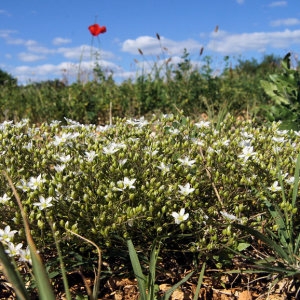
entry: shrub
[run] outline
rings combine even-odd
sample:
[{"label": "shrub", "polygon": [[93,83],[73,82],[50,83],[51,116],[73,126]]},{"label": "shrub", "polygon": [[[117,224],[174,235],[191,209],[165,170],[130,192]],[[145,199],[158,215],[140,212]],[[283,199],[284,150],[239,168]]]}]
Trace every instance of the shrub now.
[{"label": "shrub", "polygon": [[[149,121],[142,119],[116,119],[113,126],[82,125],[69,119],[67,127],[57,122],[31,127],[26,120],[16,123],[5,122],[1,124],[0,167],[8,172],[19,192],[32,227],[32,233],[40,247],[53,243],[49,222],[54,224],[56,234],[62,238],[67,234],[66,229],[76,232],[101,246],[122,245],[119,237],[132,238],[136,245],[149,243],[159,236],[165,236],[170,248],[194,251],[208,251],[221,248],[224,244],[237,246],[237,234],[230,226],[225,227],[226,213],[239,219],[242,224],[249,220],[253,226],[260,226],[260,216],[265,210],[264,200],[270,190],[273,202],[280,205],[282,201],[277,180],[277,161],[282,167],[282,174],[285,188],[290,191],[295,158],[299,151],[299,132],[280,131],[277,124],[256,128],[250,122],[238,121],[229,116],[217,129],[211,123],[202,121],[195,123],[183,116],[164,115],[160,118],[154,117]],[[5,179],[1,178],[0,188],[2,212],[2,225],[10,224],[12,228],[20,231],[20,240],[23,236],[20,215]],[[183,207],[189,215],[189,219],[176,225],[171,212],[179,212]]]}]

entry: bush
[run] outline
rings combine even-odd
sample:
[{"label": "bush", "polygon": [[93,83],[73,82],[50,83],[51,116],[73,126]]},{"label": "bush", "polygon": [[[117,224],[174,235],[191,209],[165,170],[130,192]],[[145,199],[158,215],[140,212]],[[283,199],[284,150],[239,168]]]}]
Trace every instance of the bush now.
[{"label": "bush", "polygon": [[[277,164],[280,164],[286,192],[290,193],[295,160],[299,152],[299,132],[278,130],[278,123],[257,128],[249,121],[236,121],[231,115],[216,129],[212,123],[202,121],[195,123],[183,116],[163,115],[160,119],[154,116],[152,120],[115,119],[113,126],[82,125],[69,119],[66,127],[57,122],[32,126],[25,120],[18,123],[5,122],[1,124],[0,137],[0,168],[8,172],[19,192],[30,221],[33,235],[40,248],[53,243],[50,224],[61,239],[67,235],[67,228],[93,241],[101,247],[124,246],[121,238],[131,238],[136,245],[147,245],[158,236],[164,237],[168,248],[206,253],[212,250],[221,248],[225,245],[237,247],[239,234],[228,225],[228,219],[236,218],[243,224],[250,224],[260,230],[262,215],[265,210],[264,201],[270,194],[273,202],[279,205],[283,201],[278,184]],[[2,227],[6,224],[19,231],[19,240],[24,239],[20,214],[5,179],[1,176],[0,195]],[[176,225],[172,212],[178,213],[184,208],[189,215],[188,219]],[[65,246],[70,245],[70,241],[66,241]],[[299,217],[295,222],[299,225]]]}]

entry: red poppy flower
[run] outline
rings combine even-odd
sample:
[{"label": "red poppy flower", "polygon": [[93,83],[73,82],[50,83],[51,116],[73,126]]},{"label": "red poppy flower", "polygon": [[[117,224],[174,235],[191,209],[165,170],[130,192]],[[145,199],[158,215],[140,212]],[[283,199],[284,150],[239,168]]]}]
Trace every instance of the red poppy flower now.
[{"label": "red poppy flower", "polygon": [[88,28],[90,32],[93,36],[97,36],[102,33],[105,33],[107,31],[106,26],[99,26],[99,24],[94,24],[88,27]]}]

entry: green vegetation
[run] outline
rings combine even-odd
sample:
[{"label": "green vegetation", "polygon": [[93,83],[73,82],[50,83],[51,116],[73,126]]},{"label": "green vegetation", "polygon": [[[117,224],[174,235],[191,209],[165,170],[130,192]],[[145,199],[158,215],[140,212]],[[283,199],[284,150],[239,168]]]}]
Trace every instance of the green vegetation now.
[{"label": "green vegetation", "polygon": [[[55,239],[59,240],[62,255],[68,270],[79,262],[69,259],[70,249],[88,260],[92,249],[89,243],[76,238],[76,234],[90,241],[106,253],[121,255],[127,248],[126,240],[131,239],[137,249],[147,249],[156,239],[161,241],[161,255],[167,250],[168,255],[175,252],[190,253],[198,261],[208,261],[219,269],[231,265],[232,254],[227,247],[237,251],[245,250],[245,245],[253,244],[240,229],[232,226],[232,220],[262,232],[267,227],[276,231],[277,222],[266,214],[270,203],[283,208],[288,201],[282,196],[283,190],[286,197],[293,194],[293,227],[295,236],[299,227],[298,202],[294,187],[294,172],[299,150],[299,131],[281,131],[277,122],[269,126],[256,126],[249,121],[239,121],[230,115],[216,127],[208,121],[195,122],[185,116],[163,115],[150,119],[114,119],[111,126],[84,125],[67,119],[68,125],[62,125],[58,122],[44,123],[39,126],[31,125],[25,120],[17,123],[5,122],[1,124],[0,166],[2,170],[6,170],[18,192],[29,221],[33,238],[41,254],[48,258],[49,269],[58,268],[48,252],[57,253]],[[10,187],[3,175],[0,179],[2,212],[1,217],[2,230],[0,236],[6,247],[14,249],[26,240],[20,211]],[[282,178],[278,184],[278,168]]]},{"label": "green vegetation", "polygon": [[[5,277],[14,284],[15,292],[20,299],[30,299],[37,291],[42,299],[54,298],[53,293],[58,279],[62,279],[67,299],[73,298],[69,291],[67,273],[77,269],[95,273],[93,291],[87,284],[85,298],[96,299],[101,291],[101,279],[112,275],[129,276],[130,261],[139,286],[141,299],[167,299],[176,288],[194,275],[199,278],[194,299],[197,299],[206,265],[216,270],[234,269],[233,258],[244,259],[239,273],[259,272],[275,275],[270,280],[275,283],[286,278],[293,283],[284,289],[287,294],[299,295],[299,281],[299,170],[300,166],[299,95],[299,70],[292,65],[289,53],[282,61],[269,55],[260,63],[254,60],[239,61],[233,68],[229,57],[225,57],[223,72],[214,75],[211,58],[205,57],[199,69],[194,69],[188,53],[184,50],[181,63],[171,65],[171,58],[166,59],[163,64],[154,63],[149,74],[137,74],[136,80],[127,80],[118,84],[96,64],[92,81],[67,84],[57,80],[18,86],[16,80],[4,71],[0,72],[0,171],[0,204],[1,210],[0,243],[0,259]],[[184,274],[170,290],[161,295],[156,280],[157,274],[164,272],[163,257],[175,257],[180,254],[190,261],[188,274]],[[102,256],[108,261],[122,261],[117,265],[102,264]],[[256,255],[258,247],[266,258],[258,261]],[[266,247],[261,250],[262,241]]]},{"label": "green vegetation", "polygon": [[[129,79],[117,84],[114,80],[111,73],[106,72],[96,63],[93,72],[93,79],[85,82],[78,81],[69,85],[66,80],[62,81],[56,80],[37,83],[30,83],[25,86],[16,86],[16,80],[4,72],[0,76],[1,89],[0,94],[0,121],[9,120],[19,121],[25,118],[36,124],[56,120],[64,121],[64,117],[86,124],[106,124],[112,116],[125,117],[135,117],[148,116],[154,113],[176,113],[180,111],[193,118],[205,113],[212,121],[222,120],[227,113],[237,116],[249,118],[256,118],[259,123],[268,120],[294,120],[297,116],[299,71],[292,68],[290,61],[280,64],[280,59],[271,55],[264,57],[260,63],[255,60],[240,60],[235,61],[229,57],[225,57],[219,66],[222,71],[218,72],[213,68],[213,61],[209,56],[198,60],[198,69],[193,66],[189,53],[185,49],[180,63],[172,64],[172,57],[168,57],[162,48],[162,53],[157,62],[152,63],[148,62],[141,51],[141,56],[150,73],[137,72],[135,80]],[[288,90],[284,92],[281,86],[288,83]],[[274,92],[274,85],[278,86],[279,92]],[[273,98],[274,94],[281,93],[279,102],[279,96]],[[292,109],[293,117],[288,114]],[[287,96],[289,100],[281,100]]]}]

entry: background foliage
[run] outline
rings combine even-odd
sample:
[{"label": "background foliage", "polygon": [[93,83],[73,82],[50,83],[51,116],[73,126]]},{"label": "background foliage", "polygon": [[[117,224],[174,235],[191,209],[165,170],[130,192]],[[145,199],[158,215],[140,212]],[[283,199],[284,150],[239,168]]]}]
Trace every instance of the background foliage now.
[{"label": "background foliage", "polygon": [[[142,70],[137,73],[135,80],[129,79],[119,83],[115,82],[112,73],[101,69],[96,62],[91,81],[81,81],[79,75],[77,82],[68,84],[67,79],[48,81],[37,83],[29,83],[25,86],[18,86],[16,80],[4,71],[0,72],[0,121],[9,120],[18,121],[27,117],[32,123],[40,123],[53,120],[62,120],[66,117],[83,123],[104,124],[110,120],[111,116],[128,117],[137,117],[150,115],[157,112],[172,113],[183,111],[185,115],[193,117],[206,114],[210,120],[222,119],[228,112],[234,115],[251,118],[255,117],[260,122],[268,120],[291,120],[289,113],[293,109],[293,115],[297,114],[299,98],[295,93],[299,88],[299,77],[298,62],[292,64],[290,58],[288,63],[280,63],[280,58],[270,55],[264,57],[262,61],[238,59],[235,61],[229,57],[224,57],[224,61],[219,64],[222,71],[217,72],[213,66],[212,58],[207,56],[200,60],[198,69],[193,66],[189,53],[185,50],[179,63],[173,65],[171,56],[162,62],[150,62],[145,59],[142,51],[140,51],[144,64],[148,66],[149,73]],[[266,90],[267,83],[275,85],[286,84],[290,85],[281,97],[289,99],[289,104],[285,101],[278,102],[272,93]]]}]

